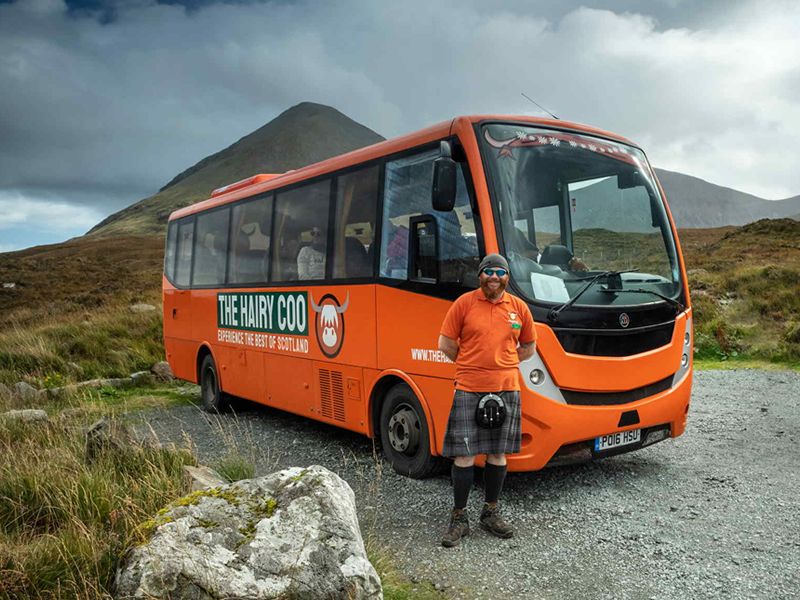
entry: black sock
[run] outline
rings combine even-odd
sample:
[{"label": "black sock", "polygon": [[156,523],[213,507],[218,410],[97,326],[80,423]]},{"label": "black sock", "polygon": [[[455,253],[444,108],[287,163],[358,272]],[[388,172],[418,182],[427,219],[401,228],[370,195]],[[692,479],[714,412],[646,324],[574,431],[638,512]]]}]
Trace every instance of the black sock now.
[{"label": "black sock", "polygon": [[453,462],[451,473],[454,495],[454,505],[456,509],[463,509],[466,507],[468,498],[474,479],[474,473],[473,466],[465,467],[459,467]]},{"label": "black sock", "polygon": [[496,503],[502,489],[507,469],[506,465],[495,465],[487,462],[484,471],[485,499],[486,503]]}]

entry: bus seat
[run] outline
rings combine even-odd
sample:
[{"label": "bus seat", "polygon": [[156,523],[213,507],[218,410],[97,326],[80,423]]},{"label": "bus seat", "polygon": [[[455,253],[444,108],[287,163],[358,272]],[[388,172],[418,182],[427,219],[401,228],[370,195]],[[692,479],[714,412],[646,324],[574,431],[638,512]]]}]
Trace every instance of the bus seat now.
[{"label": "bus seat", "polygon": [[349,236],[345,238],[345,264],[347,277],[365,277],[371,275],[371,263],[366,250],[363,245],[357,238]]},{"label": "bus seat", "polygon": [[552,244],[545,247],[539,262],[543,265],[556,265],[566,270],[573,255],[566,246],[556,244]]}]

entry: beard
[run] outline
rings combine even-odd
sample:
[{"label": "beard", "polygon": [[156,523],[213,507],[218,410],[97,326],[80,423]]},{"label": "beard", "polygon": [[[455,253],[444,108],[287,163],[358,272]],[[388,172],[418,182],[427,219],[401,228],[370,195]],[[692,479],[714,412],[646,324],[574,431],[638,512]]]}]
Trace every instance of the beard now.
[{"label": "beard", "polygon": [[488,299],[493,300],[501,297],[506,288],[506,282],[501,279],[499,281],[499,285],[495,288],[490,287],[491,280],[487,278],[487,279],[481,281],[480,286],[484,294]]}]

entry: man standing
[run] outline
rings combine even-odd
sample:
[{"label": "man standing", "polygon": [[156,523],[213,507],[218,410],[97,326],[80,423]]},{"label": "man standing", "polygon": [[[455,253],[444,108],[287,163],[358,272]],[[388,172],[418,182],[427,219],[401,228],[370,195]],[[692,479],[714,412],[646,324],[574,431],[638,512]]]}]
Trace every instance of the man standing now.
[{"label": "man standing", "polygon": [[497,537],[508,538],[513,537],[513,530],[500,515],[498,501],[506,473],[506,454],[519,453],[521,442],[521,409],[519,393],[518,364],[534,355],[536,337],[532,316],[528,307],[523,301],[505,291],[510,276],[507,260],[499,254],[489,254],[481,262],[479,268],[480,288],[459,297],[447,313],[440,332],[439,349],[456,363],[455,392],[444,441],[443,455],[454,458],[452,473],[454,504],[449,527],[441,542],[447,548],[457,545],[461,538],[469,534],[469,525],[465,509],[472,484],[475,456],[485,454],[487,458],[484,471],[485,503],[480,518],[481,527]]}]

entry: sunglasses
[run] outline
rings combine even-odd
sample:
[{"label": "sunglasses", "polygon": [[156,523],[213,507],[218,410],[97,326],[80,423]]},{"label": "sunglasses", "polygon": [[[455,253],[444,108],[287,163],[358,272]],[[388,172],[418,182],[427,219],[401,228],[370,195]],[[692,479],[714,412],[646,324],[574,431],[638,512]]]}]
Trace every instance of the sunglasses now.
[{"label": "sunglasses", "polygon": [[482,270],[483,273],[490,277],[496,275],[501,278],[506,276],[509,272],[505,269],[501,268],[489,268],[487,267]]},{"label": "sunglasses", "polygon": [[311,231],[311,235],[315,237],[321,235],[321,231]]}]

